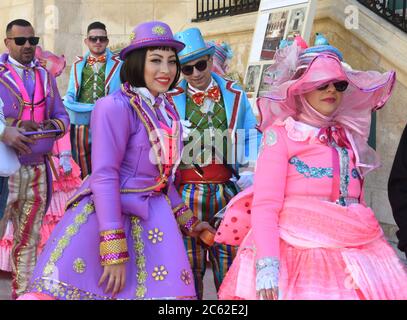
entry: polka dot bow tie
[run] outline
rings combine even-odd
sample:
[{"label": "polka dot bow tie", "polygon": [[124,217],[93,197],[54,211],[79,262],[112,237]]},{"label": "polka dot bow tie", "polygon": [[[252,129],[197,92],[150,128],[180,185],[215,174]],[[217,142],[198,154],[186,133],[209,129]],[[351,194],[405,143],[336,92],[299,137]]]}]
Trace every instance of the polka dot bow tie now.
[{"label": "polka dot bow tie", "polygon": [[218,86],[214,86],[205,92],[198,92],[192,95],[192,99],[195,104],[199,106],[202,106],[206,97],[216,102],[219,102],[220,100],[220,90]]}]

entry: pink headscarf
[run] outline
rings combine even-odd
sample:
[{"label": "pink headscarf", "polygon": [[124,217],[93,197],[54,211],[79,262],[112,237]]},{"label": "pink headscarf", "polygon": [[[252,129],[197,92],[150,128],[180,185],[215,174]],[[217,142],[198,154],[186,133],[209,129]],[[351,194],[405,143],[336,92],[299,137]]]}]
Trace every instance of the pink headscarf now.
[{"label": "pink headscarf", "polygon": [[[276,55],[276,62],[267,70],[272,76],[269,80],[273,85],[271,90],[264,96],[257,99],[257,104],[262,119],[258,129],[263,130],[277,120],[284,120],[289,116],[316,127],[325,128],[336,126],[343,128],[356,157],[356,165],[361,175],[365,176],[370,171],[380,166],[380,162],[376,153],[367,143],[370,129],[371,113],[383,107],[390,97],[395,81],[395,71],[390,71],[382,74],[376,71],[353,71],[345,64],[340,61],[340,57],[335,52],[336,48],[327,45],[324,52],[324,46],[315,47],[304,50],[295,44],[278,51]],[[312,91],[329,82],[346,80],[350,84],[343,94],[342,102],[334,113],[329,116],[322,115],[309,105],[304,97],[304,93]],[[309,54],[313,48],[317,48],[316,52]]]}]

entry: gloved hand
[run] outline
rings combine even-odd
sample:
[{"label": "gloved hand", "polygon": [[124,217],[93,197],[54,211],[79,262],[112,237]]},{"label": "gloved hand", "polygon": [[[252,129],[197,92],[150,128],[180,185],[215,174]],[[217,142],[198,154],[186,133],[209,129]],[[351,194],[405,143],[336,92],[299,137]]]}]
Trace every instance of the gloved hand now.
[{"label": "gloved hand", "polygon": [[256,265],[256,288],[257,294],[261,300],[278,300],[278,293],[279,271],[279,259],[272,257],[274,258],[264,258],[257,260]]},{"label": "gloved hand", "polygon": [[69,151],[63,151],[65,152],[61,152],[59,159],[59,166],[62,167],[63,171],[65,175],[69,175],[72,171],[71,160],[71,152]]},{"label": "gloved hand", "polygon": [[243,190],[249,187],[253,184],[254,177],[254,173],[249,171],[245,171],[245,172],[240,173],[240,178],[236,183],[239,187],[239,188]]},{"label": "gloved hand", "polygon": [[191,130],[192,123],[188,120],[180,120],[182,127],[182,137],[184,140],[187,139]]}]

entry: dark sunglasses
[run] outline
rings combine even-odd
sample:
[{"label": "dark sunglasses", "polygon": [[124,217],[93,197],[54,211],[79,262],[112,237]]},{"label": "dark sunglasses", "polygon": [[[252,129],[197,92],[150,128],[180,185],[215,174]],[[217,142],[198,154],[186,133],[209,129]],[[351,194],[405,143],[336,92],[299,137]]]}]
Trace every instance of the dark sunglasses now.
[{"label": "dark sunglasses", "polygon": [[39,37],[16,37],[12,38],[6,38],[9,39],[14,40],[15,44],[19,46],[23,46],[28,41],[30,45],[37,45],[39,42]]},{"label": "dark sunglasses", "polygon": [[[340,92],[344,92],[347,88],[349,84],[347,81],[337,81],[339,82],[334,82],[333,84],[336,90],[336,91]],[[319,91],[326,90],[329,86],[330,82],[326,84],[317,88],[317,90],[321,90]]]},{"label": "dark sunglasses", "polygon": [[98,39],[101,43],[104,43],[108,41],[108,37],[106,36],[90,36],[89,35],[88,40],[93,43],[97,43]]},{"label": "dark sunglasses", "polygon": [[197,64],[191,65],[187,65],[182,67],[181,70],[183,74],[188,76],[193,74],[193,69],[195,68],[199,71],[201,72],[207,69],[208,60],[201,60],[196,63]]}]

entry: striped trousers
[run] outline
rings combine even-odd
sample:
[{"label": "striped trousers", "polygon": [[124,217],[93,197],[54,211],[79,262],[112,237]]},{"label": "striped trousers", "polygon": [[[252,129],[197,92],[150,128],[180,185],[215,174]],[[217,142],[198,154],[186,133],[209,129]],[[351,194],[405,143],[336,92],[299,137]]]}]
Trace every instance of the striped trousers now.
[{"label": "striped trousers", "polygon": [[22,166],[18,172],[9,178],[9,193],[6,211],[12,221],[14,230],[11,262],[12,274],[12,298],[15,299],[24,293],[27,287],[35,266],[37,258],[37,248],[40,238],[40,230],[45,211],[47,196],[47,187],[46,164],[31,166]]},{"label": "striped trousers", "polygon": [[[203,295],[203,280],[206,270],[206,258],[208,256],[212,266],[216,290],[218,290],[237,252],[237,247],[215,243],[212,247],[208,248],[200,245],[195,238],[184,236],[184,242],[194,277],[196,292],[198,299],[202,299]],[[238,192],[237,188],[233,182],[228,182],[224,184],[189,184],[181,185],[179,190],[185,203],[193,211],[195,216],[202,221],[210,221],[215,214],[225,206]]]},{"label": "striped trousers", "polygon": [[91,136],[90,129],[89,125],[71,125],[70,135],[70,139],[72,152],[72,157],[79,166],[81,170],[81,178],[83,179],[91,173]]}]

